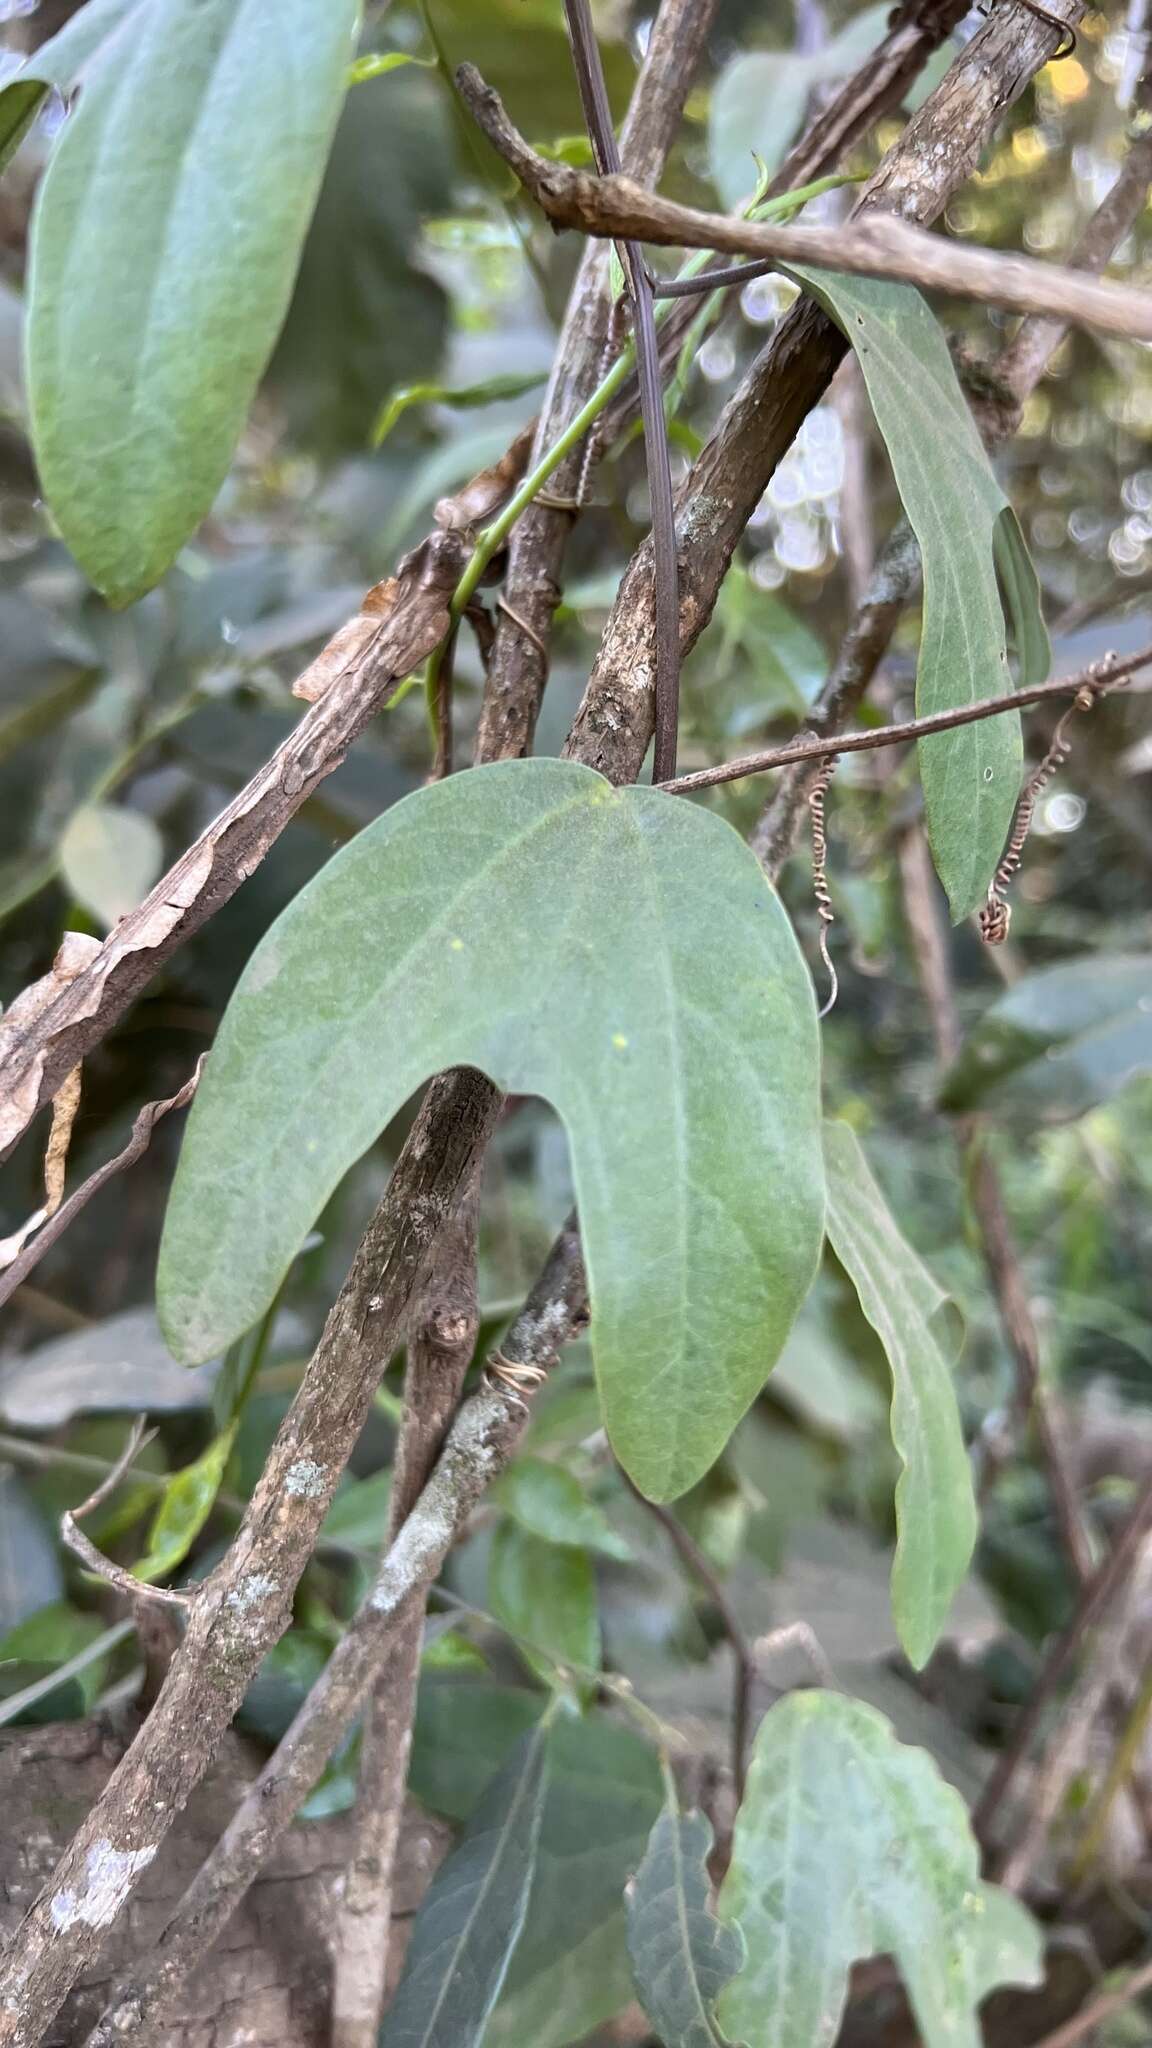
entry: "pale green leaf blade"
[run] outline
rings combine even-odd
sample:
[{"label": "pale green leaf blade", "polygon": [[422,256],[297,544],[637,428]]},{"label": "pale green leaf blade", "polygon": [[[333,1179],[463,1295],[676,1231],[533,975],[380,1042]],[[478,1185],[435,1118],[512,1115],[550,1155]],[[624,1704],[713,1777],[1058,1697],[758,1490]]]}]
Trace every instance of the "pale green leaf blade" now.
[{"label": "pale green leaf blade", "polygon": [[108,929],[142,901],[163,867],[163,839],[152,819],[121,804],[85,804],[70,818],[59,845],[60,874],[76,900]]},{"label": "pale green leaf blade", "polygon": [[1110,1097],[1135,1077],[1152,1072],[1152,955],[1095,955],[1064,962],[1022,978],[991,1005],[970,1035],[943,1083],[940,1103],[951,1112],[987,1107],[1034,1124],[1037,1116],[1049,1121],[1076,1117]]},{"label": "pale green leaf blade", "polygon": [[838,2030],[852,1963],[890,1952],[901,1970],[926,2048],[980,2048],[976,2005],[997,1983],[1036,1984],[1042,1977],[1041,1931],[1015,1899],[980,1880],[978,1851],[963,1803],[925,1751],[898,1743],[887,1720],[868,1705],[828,1692],[806,1691],[790,1694],[767,1713],[757,1735],[744,1802],[737,1817],[731,1865],[720,1898],[720,1913],[740,1925],[747,1947],[747,1966],[720,1996],[720,2025],[750,2048],[830,2048]]},{"label": "pale green leaf blade", "polygon": [[930,1656],[970,1562],[979,1525],[954,1387],[934,1324],[946,1298],[897,1227],[851,1127],[839,1121],[825,1125],[829,1241],[857,1291],[862,1310],[884,1345],[894,1379],[890,1432],[904,1468],[896,1488],[897,1543],[892,1575],[893,1613],[902,1644],[912,1663],[920,1669]]},{"label": "pale green leaf blade", "polygon": [[446,1067],[474,1065],[507,1092],[544,1096],[568,1128],[591,1289],[592,1339],[607,1431],[641,1490],[665,1500],[685,1491],[710,1466],[764,1381],[813,1278],[824,1224],[818,1112],[818,1042],[811,982],[784,912],[747,847],[719,818],[652,789],[617,790],[575,763],[538,759],[484,767],[406,797],[338,854],[265,936],[234,995],[195,1102],[170,1203],[158,1275],[162,1322],[177,1356],[189,1363],[218,1351],[263,1312],[329,1193],[421,1082]]},{"label": "pale green leaf blade", "polygon": [[416,1917],[401,1979],[379,2036],[381,2048],[477,2048],[500,1990],[525,1919],[533,1877],[547,1778],[547,1723],[543,1720],[523,1738],[483,1798],[454,1852],[440,1869]]},{"label": "pale green leaf blade", "polygon": [[[1031,674],[1045,644],[1034,575],[1030,585],[1021,560],[1023,542],[1016,529],[999,526],[1006,504],[961,392],[942,332],[923,298],[911,287],[793,266],[794,273],[841,327],[857,354],[908,518],[921,547],[925,596],[915,702],[919,716],[965,706],[1006,692],[1010,686],[1005,625],[995,573],[994,550],[1007,563],[1023,667]],[[1023,754],[1019,715],[1010,711],[996,718],[977,720],[919,743],[919,758],[929,843],[956,922],[980,907],[1008,836],[1020,786]]]},{"label": "pale green leaf blade", "polygon": [[579,1678],[598,1668],[600,1661],[600,1627],[595,1571],[586,1551],[558,1545],[529,1533],[508,1517],[494,1531],[489,1563],[488,1598],[494,1617],[516,1638],[525,1658],[547,1683],[556,1684],[559,1672],[574,1666]]},{"label": "pale green leaf blade", "polygon": [[718,1995],[745,1962],[744,1942],[737,1926],[720,1922],[709,1909],[709,1882],[706,1865],[713,1843],[712,1825],[701,1813],[685,1815],[667,1806],[656,1822],[627,1901],[628,1941],[637,1993],[646,2014],[666,2048],[715,2048],[720,2036],[712,2015]]},{"label": "pale green leaf blade", "polygon": [[829,85],[853,72],[884,36],[889,11],[881,4],[866,7],[820,50],[806,55],[784,50],[758,51],[737,56],[721,73],[710,98],[708,150],[711,175],[725,206],[734,208],[754,191],[758,165],[770,173],[776,170],[802,125],[812,89]]},{"label": "pale green leaf blade", "polygon": [[219,1434],[196,1461],[174,1474],[167,1483],[150,1533],[148,1553],[134,1568],[134,1575],[144,1583],[153,1583],[174,1570],[183,1562],[213,1509],[237,1433],[238,1422],[234,1422]]},{"label": "pale green leaf blade", "polygon": [[555,1463],[535,1456],[519,1456],[489,1491],[489,1497],[527,1531],[554,1544],[589,1550],[624,1561],[632,1556],[631,1546],[613,1527],[602,1509],[591,1499],[575,1474]]},{"label": "pale green leaf blade", "polygon": [[36,456],[49,505],[69,546],[92,581],[115,603],[128,603],[156,582],[213,504],[282,320],[339,108],[358,10],[357,0],[281,0],[271,33],[265,0],[151,0],[92,71],[59,140],[39,194],[32,231],[28,346],[29,390]]},{"label": "pale green leaf blade", "polygon": [[47,39],[0,91],[0,170],[6,165],[30,127],[45,98],[53,88],[67,94],[90,73],[97,60],[108,51],[119,28],[142,11],[148,0],[89,0],[57,34]]},{"label": "pale green leaf blade", "polygon": [[1039,580],[1016,513],[1011,505],[1005,503],[993,529],[994,555],[1017,648],[1020,685],[1025,686],[1046,679],[1051,669],[1051,645],[1042,614]]}]

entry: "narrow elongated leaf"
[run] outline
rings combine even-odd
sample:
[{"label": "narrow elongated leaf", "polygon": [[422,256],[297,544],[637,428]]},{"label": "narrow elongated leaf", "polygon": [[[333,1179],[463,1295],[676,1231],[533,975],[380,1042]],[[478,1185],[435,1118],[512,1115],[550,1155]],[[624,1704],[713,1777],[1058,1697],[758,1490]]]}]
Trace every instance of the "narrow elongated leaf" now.
[{"label": "narrow elongated leaf", "polygon": [[[1013,617],[1022,683],[1041,679],[1048,672],[1049,648],[1038,605],[1038,586],[1013,512],[991,468],[956,377],[942,332],[920,293],[907,286],[794,267],[794,273],[844,331],[857,355],[907,515],[922,547],[924,596],[916,703],[919,716],[970,705],[1009,688],[1005,627],[995,571],[1000,564]],[[981,905],[1008,835],[1021,780],[1022,742],[1018,713],[1007,713],[931,737],[918,745],[927,825],[933,856],[957,922]]]},{"label": "narrow elongated leaf", "polygon": [[656,1822],[627,1903],[628,1941],[638,1996],[646,2014],[666,2048],[715,2048],[720,2036],[712,2014],[718,1995],[745,1963],[745,1946],[739,1927],[719,1921],[709,1910],[709,1882],[706,1865],[713,1843],[713,1828],[702,1814],[684,1815],[667,1806]]},{"label": "narrow elongated leaf", "polygon": [[509,1518],[498,1525],[493,1538],[489,1567],[489,1600],[494,1616],[519,1640],[523,1656],[548,1683],[556,1684],[557,1667],[576,1666],[579,1679],[600,1665],[600,1625],[595,1575],[590,1556],[583,1550],[557,1545],[524,1530]]},{"label": "narrow elongated leaf", "polygon": [[893,1614],[903,1647],[913,1664],[921,1668],[931,1653],[972,1557],[978,1521],[955,1393],[939,1335],[939,1313],[947,1299],[897,1227],[851,1127],[838,1121],[825,1125],[829,1241],[857,1290],[861,1308],[884,1346],[893,1375],[891,1434],[904,1468],[896,1489],[897,1544],[892,1574]]},{"label": "narrow elongated leaf", "polygon": [[221,1485],[238,1427],[236,1421],[218,1435],[199,1458],[173,1475],[167,1484],[150,1533],[148,1553],[134,1568],[135,1576],[149,1584],[180,1566],[208,1519]]},{"label": "narrow elongated leaf", "polygon": [[142,12],[149,0],[88,0],[56,35],[47,39],[0,91],[0,170],[8,163],[52,88],[66,94],[94,70],[97,61],[111,53],[115,32]]},{"label": "narrow elongated leaf", "polygon": [[766,1714],[757,1736],[745,1800],[736,1819],[732,1861],[720,1896],[721,1915],[739,1922],[747,1947],[747,1966],[719,1997],[719,2018],[726,2031],[752,2048],[829,2048],[836,2037],[852,1963],[884,1952],[896,1957],[926,2048],[980,2048],[976,2005],[999,1983],[1037,1984],[1043,1975],[1041,1931],[1016,1899],[979,1879],[979,1857],[964,1805],[925,1751],[898,1743],[887,1720],[868,1705],[828,1692],[803,1691],[788,1695]]},{"label": "narrow elongated leaf", "polygon": [[1024,977],[992,1004],[968,1039],[941,1087],[941,1106],[956,1111],[985,1106],[1020,1115],[1032,1123],[1038,1115],[1051,1119],[1074,1117],[1105,1100],[1136,1076],[1152,1072],[1152,955],[1090,955]]},{"label": "narrow elongated leaf", "polygon": [[[485,2035],[485,2048],[555,2048],[576,2041],[629,2004],[634,1994],[625,1937],[624,1887],[638,1865],[661,1804],[660,1772],[653,1752],[631,1731],[593,1713],[580,1718],[564,1715],[554,1721],[549,1737],[549,1778],[528,1913],[504,1988]],[[412,1761],[412,1785],[416,1796],[435,1810],[460,1819],[471,1811],[487,1775],[505,1758],[518,1735],[539,1716],[543,1699],[524,1690],[439,1680],[421,1686]]]},{"label": "narrow elongated leaf", "polygon": [[547,1724],[543,1720],[524,1737],[483,1798],[455,1851],[440,1869],[417,1916],[401,1979],[380,2035],[381,2048],[472,2048],[481,2041],[524,1921],[533,1877],[546,1786]]},{"label": "narrow elongated leaf", "polygon": [[177,1356],[189,1363],[214,1353],[260,1316],[329,1193],[424,1078],[448,1066],[478,1066],[504,1090],[550,1099],[568,1127],[593,1305],[592,1337],[606,1425],[617,1452],[643,1491],[663,1499],[682,1493],[709,1467],[766,1377],[813,1277],[824,1222],[812,984],[783,911],[749,850],[720,819],[654,790],[616,789],[577,764],[539,758],[484,767],[409,796],[342,850],[265,936],[231,1002],[192,1112],[168,1213],[158,1277],[163,1326]]},{"label": "narrow elongated leaf", "polygon": [[93,582],[116,604],[131,601],[158,580],[213,503],[281,323],[344,90],[358,0],[280,0],[272,26],[266,0],[152,0],[135,9],[90,71],[41,186],[32,230],[28,363],[34,443],[46,495],[66,541]]}]

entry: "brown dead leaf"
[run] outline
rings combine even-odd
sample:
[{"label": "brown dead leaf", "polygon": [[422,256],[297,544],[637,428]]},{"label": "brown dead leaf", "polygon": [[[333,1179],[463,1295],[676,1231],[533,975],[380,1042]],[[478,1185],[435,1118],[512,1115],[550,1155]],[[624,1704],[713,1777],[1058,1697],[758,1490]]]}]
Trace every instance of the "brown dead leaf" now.
[{"label": "brown dead leaf", "polygon": [[483,524],[495,514],[510,496],[525,474],[537,423],[533,419],[522,430],[502,457],[493,465],[478,473],[456,493],[440,499],[435,506],[434,517],[437,526],[446,531],[468,532]]}]

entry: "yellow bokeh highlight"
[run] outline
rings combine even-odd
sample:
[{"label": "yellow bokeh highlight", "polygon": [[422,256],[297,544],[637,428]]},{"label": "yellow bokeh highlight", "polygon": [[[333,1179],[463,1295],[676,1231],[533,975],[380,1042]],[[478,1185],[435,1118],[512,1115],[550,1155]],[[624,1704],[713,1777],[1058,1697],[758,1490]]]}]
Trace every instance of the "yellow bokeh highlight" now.
[{"label": "yellow bokeh highlight", "polygon": [[1091,88],[1089,74],[1081,63],[1073,56],[1047,65],[1042,75],[1045,83],[1056,99],[1063,104],[1071,104],[1083,98]]},{"label": "yellow bokeh highlight", "polygon": [[1011,146],[1013,157],[1018,165],[1026,169],[1032,168],[1044,159],[1049,151],[1048,143],[1040,130],[1033,125],[1020,130],[1013,136]]}]

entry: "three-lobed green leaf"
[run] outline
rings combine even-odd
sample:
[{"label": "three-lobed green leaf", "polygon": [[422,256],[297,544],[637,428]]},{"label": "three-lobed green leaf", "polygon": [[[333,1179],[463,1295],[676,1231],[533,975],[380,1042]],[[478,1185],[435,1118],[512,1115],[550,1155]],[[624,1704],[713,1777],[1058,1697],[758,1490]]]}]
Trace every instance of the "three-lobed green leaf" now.
[{"label": "three-lobed green leaf", "polygon": [[266,0],[153,0],[131,12],[103,6],[114,31],[96,53],[40,188],[32,229],[29,292],[28,373],[35,450],[46,496],[65,539],[91,580],[113,603],[127,603],[156,583],[213,503],[281,324],[345,87],[359,0],[281,0],[271,27]]},{"label": "three-lobed green leaf", "polygon": [[980,2048],[976,2006],[995,1985],[1006,1982],[1034,1984],[1042,1977],[1041,1931],[1016,1899],[979,1878],[979,1856],[963,1802],[925,1751],[898,1743],[887,1720],[872,1708],[828,1691],[793,1692],[767,1712],[758,1733],[720,1901],[721,1916],[739,1923],[747,1948],[747,1965],[719,1996],[719,2023],[748,2048],[829,2048],[836,2037],[853,1962],[891,1952],[904,1979],[926,2048]]},{"label": "three-lobed green leaf", "polygon": [[379,2036],[380,2048],[479,2048],[525,1919],[531,1889],[547,1781],[547,1719],[543,1719],[523,1737],[483,1797],[452,1854],[438,1872],[416,1917],[402,1975]]},{"label": "three-lobed green leaf", "polygon": [[606,1426],[617,1453],[643,1491],[662,1500],[681,1494],[707,1470],[766,1378],[814,1275],[823,1232],[817,1032],[810,980],[784,912],[749,850],[721,819],[655,790],[613,787],[578,764],[542,759],[485,766],[407,797],[339,853],[266,934],[233,997],[196,1098],[168,1211],[158,1277],[162,1324],[177,1356],[189,1363],[213,1354],[260,1316],[328,1195],[422,1080],[452,1065],[477,1066],[508,1093],[544,1095],[568,1126],[593,1309],[592,1338]]},{"label": "three-lobed green leaf", "polygon": [[[790,269],[840,326],[856,352],[905,510],[922,552],[924,595],[916,703],[919,716],[969,706],[1010,688],[1005,626],[995,570],[999,567],[1012,616],[1022,684],[1041,679],[1048,671],[1049,647],[1040,612],[1037,580],[1014,513],[992,471],[956,376],[942,331],[920,293],[908,286],[790,265]],[[1020,786],[1023,753],[1019,715],[1009,711],[995,718],[976,720],[918,743],[928,836],[956,922],[980,907],[1007,839]]]},{"label": "three-lobed green leaf", "polygon": [[892,1372],[891,1434],[904,1468],[896,1488],[897,1543],[892,1574],[893,1614],[902,1645],[914,1666],[922,1667],[930,1656],[970,1562],[979,1525],[955,1392],[940,1340],[939,1319],[947,1298],[899,1231],[851,1127],[835,1120],[825,1125],[825,1157],[828,1191],[827,1231],[832,1248],[854,1284],[862,1310],[884,1346]]},{"label": "three-lobed green leaf", "polygon": [[701,1814],[684,1814],[668,1803],[655,1824],[627,1901],[628,1944],[639,2000],[666,2048],[715,2048],[720,2038],[712,2013],[717,1997],[745,1962],[745,1945],[738,1927],[719,1921],[710,1910],[707,1860],[713,1845],[712,1824]]}]

